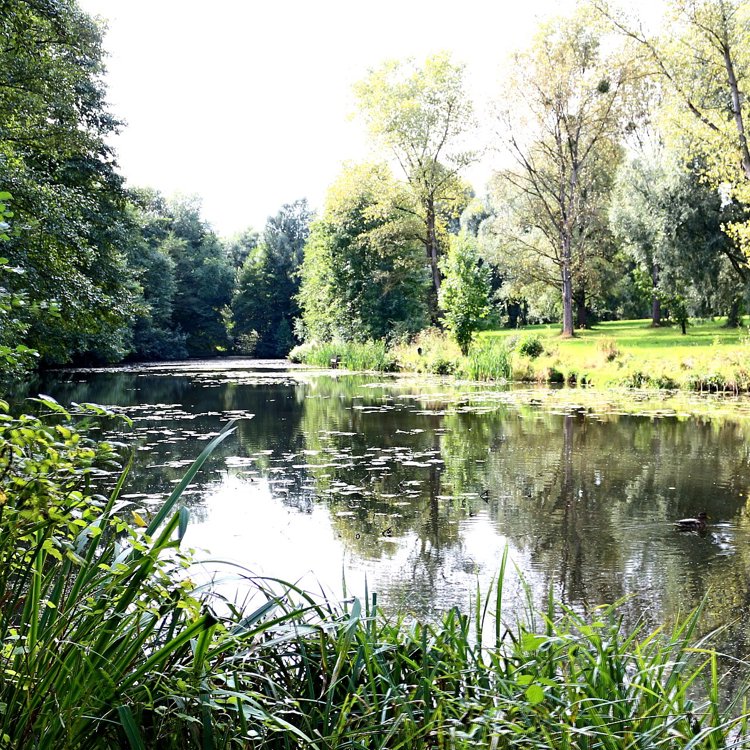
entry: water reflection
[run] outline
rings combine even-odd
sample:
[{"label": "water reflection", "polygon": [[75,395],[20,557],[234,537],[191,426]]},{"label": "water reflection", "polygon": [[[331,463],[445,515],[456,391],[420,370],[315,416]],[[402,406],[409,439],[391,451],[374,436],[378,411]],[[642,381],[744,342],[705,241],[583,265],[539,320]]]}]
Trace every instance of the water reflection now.
[{"label": "water reflection", "polygon": [[[344,574],[350,590],[361,590],[365,576],[385,607],[427,616],[454,604],[465,606],[478,589],[488,589],[506,547],[539,602],[549,589],[575,607],[589,607],[627,597],[625,617],[659,623],[693,607],[709,594],[706,628],[741,621],[750,604],[749,421],[633,417],[615,414],[597,416],[575,409],[556,413],[513,403],[494,389],[392,379],[381,382],[365,377],[281,370],[269,362],[259,369],[239,360],[218,373],[213,362],[169,368],[68,374],[44,387],[60,401],[88,401],[120,406],[133,420],[139,455],[128,486],[128,497],[146,509],[157,505],[210,437],[230,418],[240,418],[236,436],[222,444],[185,500],[192,510],[191,544],[239,561],[258,573],[322,583],[337,594]],[[675,532],[671,520],[706,510],[713,521],[705,534]],[[521,607],[524,591],[517,580],[508,587],[509,607]],[[747,628],[737,624],[727,637],[742,650]]]}]

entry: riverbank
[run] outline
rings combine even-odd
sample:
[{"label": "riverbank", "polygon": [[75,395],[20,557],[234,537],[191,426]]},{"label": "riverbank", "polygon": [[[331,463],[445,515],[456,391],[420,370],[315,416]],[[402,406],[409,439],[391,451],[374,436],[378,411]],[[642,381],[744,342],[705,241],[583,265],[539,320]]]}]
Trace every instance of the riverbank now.
[{"label": "riverbank", "polygon": [[400,344],[388,349],[383,342],[309,344],[298,347],[290,354],[291,360],[322,367],[335,365],[346,369],[413,372],[457,376],[468,380],[592,385],[602,388],[635,388],[740,394],[750,392],[750,334],[747,327],[725,328],[723,320],[693,322],[684,336],[678,327],[651,327],[648,320],[605,322],[590,330],[579,331],[572,339],[561,339],[558,326],[549,325],[483,332],[476,336],[467,356],[462,356],[458,346],[438,330],[423,331],[410,344]]}]

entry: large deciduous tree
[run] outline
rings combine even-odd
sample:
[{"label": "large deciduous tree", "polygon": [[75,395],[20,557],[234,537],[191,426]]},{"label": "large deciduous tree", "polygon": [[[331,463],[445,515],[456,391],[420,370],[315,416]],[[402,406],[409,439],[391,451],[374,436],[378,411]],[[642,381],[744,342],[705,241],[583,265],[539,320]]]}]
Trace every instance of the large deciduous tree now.
[{"label": "large deciduous tree", "polygon": [[301,273],[302,283],[299,298],[307,340],[326,340],[338,337],[350,340],[376,338],[416,332],[426,324],[428,316],[425,298],[429,280],[420,245],[420,221],[414,216],[399,209],[405,199],[403,185],[394,180],[387,166],[367,164],[347,167],[329,191],[323,216],[314,225],[306,247]]},{"label": "large deciduous tree", "polygon": [[[40,350],[46,361],[68,361],[73,355],[91,352],[108,359],[120,358],[126,351],[134,288],[124,261],[123,246],[128,230],[121,184],[107,140],[119,125],[107,110],[102,75],[101,33],[95,22],[78,8],[74,0],[51,2],[7,0],[0,9],[0,188],[12,194],[13,232],[3,251],[15,265],[25,271],[11,280],[15,291],[25,294],[34,311],[26,341]],[[49,315],[54,308],[60,315]]]},{"label": "large deciduous tree", "polygon": [[294,335],[294,325],[300,314],[297,296],[300,284],[299,273],[313,215],[304,198],[289,204],[283,205],[276,215],[269,217],[260,242],[250,250],[238,274],[236,288],[232,303],[233,333],[236,348],[241,352],[264,357],[285,356],[297,341]]},{"label": "large deciduous tree", "polygon": [[573,17],[552,20],[542,26],[531,48],[513,58],[514,73],[509,80],[509,97],[501,111],[505,143],[517,166],[499,173],[500,180],[510,186],[515,210],[506,225],[504,242],[530,258],[529,266],[539,265],[539,278],[560,288],[562,302],[562,335],[573,336],[573,307],[576,278],[585,286],[591,268],[590,258],[602,244],[596,234],[606,229],[606,204],[614,169],[620,157],[619,140],[623,113],[632,76],[631,66],[619,50],[607,52],[602,40],[603,24],[581,7]]},{"label": "large deciduous tree", "polygon": [[200,200],[196,197],[178,197],[168,201],[155,190],[131,190],[130,212],[136,229],[129,238],[127,246],[128,262],[138,282],[139,294],[132,343],[132,354],[139,359],[173,359],[187,356],[208,356],[229,348],[226,326],[226,314],[233,290],[234,270],[225,248],[211,228],[202,218]]},{"label": "large deciduous tree", "polygon": [[[651,73],[665,82],[669,130],[692,159],[697,159],[705,179],[716,189],[722,189],[725,201],[732,200],[745,207],[750,206],[750,147],[748,143],[750,121],[750,2],[746,0],[672,0],[660,36],[646,32],[639,23],[628,19],[622,13],[612,12],[602,0],[595,5],[622,32],[639,43],[651,62]],[[746,258],[750,258],[750,224],[746,210],[725,223],[726,232],[745,252]]]},{"label": "large deciduous tree", "polygon": [[746,283],[745,273],[735,247],[721,229],[726,213],[722,208],[720,195],[702,180],[698,171],[687,169],[672,155],[658,148],[641,152],[622,165],[618,171],[610,209],[612,231],[625,252],[633,259],[642,279],[647,280],[652,301],[652,326],[660,325],[663,303],[674,306],[674,300],[686,300],[699,314],[710,315],[727,313],[730,323],[737,324]]},{"label": "large deciduous tree", "polygon": [[[446,52],[429,57],[421,67],[413,60],[389,61],[373,71],[355,87],[360,111],[374,137],[391,152],[402,169],[410,189],[411,200],[405,200],[400,209],[418,216],[422,226],[420,235],[430,266],[435,301],[439,291],[441,278],[439,259],[448,239],[441,214],[446,214],[446,205],[466,202],[465,186],[460,177],[460,171],[473,160],[475,155],[466,145],[466,136],[473,126],[472,105],[465,91],[462,66],[453,63]],[[460,214],[462,204],[455,213]]]}]

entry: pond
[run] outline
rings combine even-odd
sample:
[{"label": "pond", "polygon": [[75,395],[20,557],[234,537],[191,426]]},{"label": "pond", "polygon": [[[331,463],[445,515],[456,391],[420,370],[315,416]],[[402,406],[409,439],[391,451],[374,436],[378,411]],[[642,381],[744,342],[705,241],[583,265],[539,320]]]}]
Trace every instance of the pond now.
[{"label": "pond", "polygon": [[[521,608],[527,594],[539,605],[551,589],[557,598],[581,610],[626,597],[622,613],[629,621],[668,622],[708,598],[704,629],[728,625],[720,644],[738,656],[746,654],[750,604],[750,419],[687,418],[667,411],[646,416],[545,406],[544,399],[495,387],[454,384],[440,380],[314,372],[279,362],[231,360],[56,373],[42,388],[62,403],[91,402],[116,406],[133,420],[130,438],[136,443],[136,458],[125,493],[135,507],[152,514],[206,443],[230,419],[238,419],[236,433],[219,446],[184,497],[192,514],[187,543],[218,558],[234,560],[257,574],[279,577],[341,596],[343,577],[349,592],[376,591],[385,610],[429,618],[455,604],[467,609],[479,591],[488,592],[507,548],[510,564],[522,574],[509,577],[507,608]],[[706,533],[679,533],[672,520],[704,510],[711,516]]]}]

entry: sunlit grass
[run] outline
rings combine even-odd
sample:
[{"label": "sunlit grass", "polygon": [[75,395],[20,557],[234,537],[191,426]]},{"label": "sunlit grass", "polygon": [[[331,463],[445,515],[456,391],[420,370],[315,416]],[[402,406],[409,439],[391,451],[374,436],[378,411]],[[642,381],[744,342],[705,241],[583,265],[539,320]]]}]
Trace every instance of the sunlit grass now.
[{"label": "sunlit grass", "polygon": [[725,328],[723,320],[694,322],[683,336],[678,326],[653,328],[648,320],[605,322],[590,330],[579,331],[573,339],[561,339],[558,325],[532,326],[522,329],[485,332],[479,335],[479,340],[505,341],[510,347],[522,335],[536,334],[544,344],[544,354],[532,360],[521,355],[517,349],[514,355],[511,379],[524,381],[582,383],[606,387],[618,386],[664,388],[682,388],[701,391],[725,391],[737,393],[750,391],[750,333],[747,328]]}]

